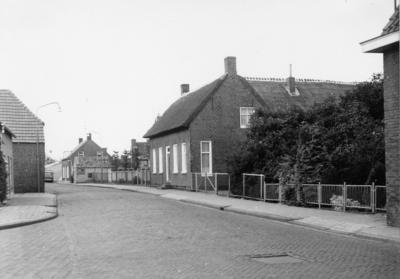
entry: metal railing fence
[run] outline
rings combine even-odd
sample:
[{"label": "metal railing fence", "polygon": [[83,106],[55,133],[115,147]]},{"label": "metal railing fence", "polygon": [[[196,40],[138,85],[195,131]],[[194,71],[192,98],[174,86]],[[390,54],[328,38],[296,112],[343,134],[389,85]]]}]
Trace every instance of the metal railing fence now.
[{"label": "metal railing fence", "polygon": [[222,195],[227,193],[229,196],[230,190],[230,178],[229,174],[225,173],[191,173],[191,189],[197,192],[208,192],[213,191],[218,195]]}]

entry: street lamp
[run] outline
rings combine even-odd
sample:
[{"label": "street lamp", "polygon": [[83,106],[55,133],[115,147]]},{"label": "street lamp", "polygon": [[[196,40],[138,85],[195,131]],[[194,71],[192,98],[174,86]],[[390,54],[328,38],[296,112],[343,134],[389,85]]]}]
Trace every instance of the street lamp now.
[{"label": "street lamp", "polygon": [[57,104],[58,106],[58,112],[61,112],[61,110],[60,106],[58,102],[53,102],[41,106],[37,108],[37,110],[36,115],[38,119],[37,124],[36,130],[37,140],[37,177],[38,189],[38,193],[40,193],[40,165],[39,148],[39,123],[40,121],[38,113],[39,109],[46,106],[54,104]]},{"label": "street lamp", "polygon": [[99,135],[100,135],[101,139],[101,148],[102,146],[102,135],[99,133],[95,131],[88,131],[94,133],[95,133]]}]

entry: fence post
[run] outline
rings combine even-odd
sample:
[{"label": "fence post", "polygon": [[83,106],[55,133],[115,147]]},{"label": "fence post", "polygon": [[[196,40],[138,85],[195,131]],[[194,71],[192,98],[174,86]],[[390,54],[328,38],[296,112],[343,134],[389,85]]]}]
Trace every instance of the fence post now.
[{"label": "fence post", "polygon": [[282,187],[280,182],[278,185],[278,193],[279,203],[282,203]]},{"label": "fence post", "polygon": [[101,182],[103,185],[103,167],[101,167]]},{"label": "fence post", "polygon": [[206,178],[207,173],[205,171],[204,175],[204,179],[205,189],[205,193],[207,193],[207,176]]},{"label": "fence post", "polygon": [[266,202],[266,184],[264,180],[263,183],[264,188],[263,186],[264,194],[264,202]]},{"label": "fence post", "polygon": [[218,173],[215,173],[215,189],[216,195],[218,195],[218,191],[217,178]]},{"label": "fence post", "polygon": [[344,182],[343,187],[343,196],[342,194],[343,198],[343,212],[347,211],[346,210],[347,197],[347,193],[346,182]]},{"label": "fence post", "polygon": [[198,184],[197,177],[197,173],[195,173],[195,180],[196,192],[198,192]]},{"label": "fence post", "polygon": [[244,198],[245,194],[245,174],[243,174],[243,193],[242,195]]},{"label": "fence post", "polygon": [[376,202],[375,199],[375,190],[376,192],[375,184],[376,183],[372,182],[371,189],[371,205],[372,213],[375,213]]},{"label": "fence post", "polygon": [[228,175],[228,197],[230,197],[230,175]]},{"label": "fence post", "polygon": [[322,189],[321,182],[319,182],[318,185],[318,192],[317,190],[318,194],[318,201],[319,209],[321,209],[322,195]]}]

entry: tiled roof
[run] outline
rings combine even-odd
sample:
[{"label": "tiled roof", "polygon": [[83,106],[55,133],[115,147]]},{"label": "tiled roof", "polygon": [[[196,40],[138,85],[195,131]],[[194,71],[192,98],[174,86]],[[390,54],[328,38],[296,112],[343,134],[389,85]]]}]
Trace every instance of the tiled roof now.
[{"label": "tiled roof", "polygon": [[[338,95],[342,94],[346,91],[354,88],[356,83],[337,82],[333,81],[309,79],[302,79],[296,80],[296,86],[299,96],[291,96],[285,88],[287,85],[285,79],[279,78],[243,78],[238,76],[251,92],[256,99],[264,106],[272,108],[284,108],[295,104],[307,110],[315,102],[321,102],[329,96],[333,94]],[[224,81],[226,76],[224,75],[222,78],[218,79],[196,91],[183,96],[176,101],[168,108],[164,114],[143,137],[148,138],[171,132],[176,129],[187,127],[208,100]]]},{"label": "tiled roof", "polygon": [[399,9],[396,9],[393,15],[391,16],[389,21],[386,26],[385,26],[381,35],[385,35],[394,32],[399,31]]},{"label": "tiled roof", "polygon": [[252,78],[245,78],[246,80],[262,98],[268,106],[276,108],[285,108],[293,105],[297,105],[304,109],[309,109],[314,102],[321,102],[332,94],[339,95],[343,94],[345,91],[353,89],[357,83],[351,83],[328,81],[309,79],[296,79],[296,89],[298,90],[299,96],[291,96],[285,88],[287,85],[285,79]]},{"label": "tiled roof", "polygon": [[37,143],[37,126],[39,122],[39,142],[44,142],[44,136],[43,129],[44,123],[23,104],[11,91],[7,90],[0,90],[0,122],[2,122],[17,136],[12,142],[27,143]]},{"label": "tiled roof", "polygon": [[223,82],[226,77],[225,75],[220,78],[216,80],[211,83],[204,86],[196,91],[192,93],[186,94],[182,96],[176,101],[167,109],[159,120],[157,120],[147,133],[142,137],[147,138],[152,137],[169,131],[188,126],[191,121],[205,104],[209,98]]},{"label": "tiled roof", "polygon": [[99,168],[101,167],[106,168],[110,168],[111,166],[111,162],[110,164],[108,156],[100,157],[86,156],[88,157],[75,157],[76,166],[78,167],[87,168]]}]

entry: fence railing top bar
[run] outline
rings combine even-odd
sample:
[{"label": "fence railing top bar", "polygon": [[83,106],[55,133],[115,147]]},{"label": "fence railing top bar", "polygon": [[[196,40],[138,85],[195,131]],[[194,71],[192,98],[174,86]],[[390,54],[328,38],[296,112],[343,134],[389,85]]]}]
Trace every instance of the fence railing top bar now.
[{"label": "fence railing top bar", "polygon": [[375,187],[382,187],[386,188],[386,186],[384,185],[375,185]]},{"label": "fence railing top bar", "polygon": [[326,187],[333,186],[338,186],[343,187],[343,184],[321,184],[321,186],[328,186]]},{"label": "fence railing top bar", "polygon": [[346,187],[370,187],[373,185],[346,185]]},{"label": "fence railing top bar", "polygon": [[263,176],[265,175],[259,174],[245,174],[247,173],[241,175],[246,176]]}]

